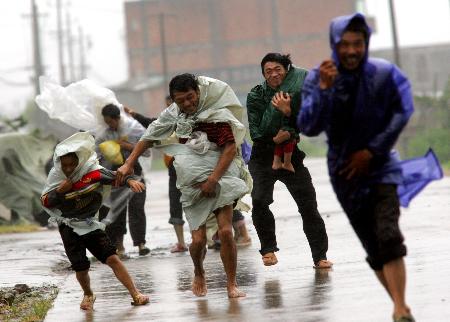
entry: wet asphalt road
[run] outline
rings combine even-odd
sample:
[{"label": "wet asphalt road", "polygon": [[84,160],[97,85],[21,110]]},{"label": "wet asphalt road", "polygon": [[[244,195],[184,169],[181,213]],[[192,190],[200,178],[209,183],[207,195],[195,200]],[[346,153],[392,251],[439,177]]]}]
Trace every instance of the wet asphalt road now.
[{"label": "wet asphalt road", "polygon": [[[97,296],[94,312],[87,313],[78,309],[82,294],[74,275],[68,269],[59,234],[55,231],[0,236],[0,286],[8,286],[20,283],[39,285],[45,282],[59,285],[61,290],[45,321],[258,321],[338,322],[343,321],[391,321],[391,302],[364,260],[364,253],[339,206],[329,185],[324,159],[307,160],[318,196],[319,209],[325,221],[329,238],[328,258],[336,264],[330,272],[313,270],[309,247],[302,231],[302,223],[295,204],[282,184],[276,184],[272,209],[276,217],[278,242],[280,250],[277,254],[279,262],[276,266],[264,267],[258,252],[259,243],[249,214],[245,214],[253,245],[238,250],[238,284],[247,294],[247,298],[228,300],[225,287],[225,274],[217,251],[209,250],[205,261],[208,289],[207,297],[197,298],[190,291],[193,275],[193,267],[188,253],[172,254],[168,251],[175,239],[172,227],[168,222],[167,172],[152,172],[149,177],[147,208],[147,240],[152,251],[150,256],[139,257],[128,234],[125,242],[130,258],[124,262],[140,289],[151,296],[151,304],[144,307],[131,307],[129,295],[107,266],[96,262],[91,267],[92,286]],[[412,309],[417,321],[450,321],[450,177],[431,184],[412,203],[409,209],[402,209],[401,226],[405,236],[409,254],[406,259],[408,276],[407,301]]]}]

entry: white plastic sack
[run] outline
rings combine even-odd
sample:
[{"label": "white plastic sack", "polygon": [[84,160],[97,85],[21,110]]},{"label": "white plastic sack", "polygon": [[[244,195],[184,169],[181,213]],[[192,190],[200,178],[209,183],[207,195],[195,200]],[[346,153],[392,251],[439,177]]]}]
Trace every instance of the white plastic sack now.
[{"label": "white plastic sack", "polygon": [[218,146],[214,143],[209,141],[206,133],[201,131],[196,131],[191,134],[191,135],[187,142],[186,141],[186,146],[190,147],[195,153],[200,154],[205,154],[210,148],[215,150]]}]

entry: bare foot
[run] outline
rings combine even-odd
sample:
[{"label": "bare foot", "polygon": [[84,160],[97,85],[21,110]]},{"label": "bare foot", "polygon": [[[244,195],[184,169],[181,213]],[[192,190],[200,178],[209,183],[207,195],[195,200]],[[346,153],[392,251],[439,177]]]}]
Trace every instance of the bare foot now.
[{"label": "bare foot", "polygon": [[145,295],[141,293],[138,293],[132,296],[133,300],[133,302],[131,302],[131,305],[135,306],[139,306],[148,304],[149,302],[149,296]]},{"label": "bare foot", "polygon": [[201,297],[206,296],[207,292],[206,280],[204,274],[202,275],[195,275],[194,280],[192,286],[192,291],[196,296]]},{"label": "bare foot", "polygon": [[295,173],[295,170],[292,164],[293,163],[283,163],[282,166],[282,168],[288,171]]},{"label": "bare foot", "polygon": [[332,268],[333,264],[332,262],[328,260],[322,259],[323,260],[319,260],[313,267],[316,269],[328,269]]},{"label": "bare foot", "polygon": [[251,244],[251,238],[249,237],[245,238],[241,236],[235,240],[235,242],[237,247],[243,247],[250,246]]},{"label": "bare foot", "polygon": [[247,295],[244,292],[239,290],[236,285],[234,285],[230,287],[227,287],[228,295],[229,298],[235,298],[244,297]]},{"label": "bare foot", "polygon": [[282,168],[282,164],[281,161],[276,161],[274,160],[272,165],[272,169],[274,170],[278,170]]}]

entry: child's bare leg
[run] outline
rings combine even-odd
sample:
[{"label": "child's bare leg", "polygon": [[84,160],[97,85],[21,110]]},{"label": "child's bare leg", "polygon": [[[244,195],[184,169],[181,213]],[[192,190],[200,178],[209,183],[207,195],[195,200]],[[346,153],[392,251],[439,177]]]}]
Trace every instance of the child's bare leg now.
[{"label": "child's bare leg", "polygon": [[295,170],[291,162],[292,152],[285,152],[284,155],[284,162],[282,166],[283,169],[293,172],[295,172]]},{"label": "child's bare leg", "polygon": [[281,169],[282,166],[281,157],[277,155],[274,155],[274,157],[272,167],[273,170],[277,170]]},{"label": "child's bare leg", "polygon": [[86,270],[76,272],[76,277],[85,295],[91,295],[94,293],[93,292],[90,285],[90,278],[88,273],[90,269],[86,269]]},{"label": "child's bare leg", "polygon": [[134,305],[143,305],[149,303],[149,297],[142,294],[136,287],[133,281],[126,268],[121,261],[117,255],[111,255],[106,259],[106,264],[111,267],[118,280],[126,287],[132,297],[134,301]]},{"label": "child's bare leg", "polygon": [[94,295],[90,285],[90,278],[88,273],[89,269],[84,270],[76,272],[76,277],[80,285],[83,290],[84,294],[82,302],[80,304],[80,308],[84,310],[92,310],[95,300],[95,295]]}]

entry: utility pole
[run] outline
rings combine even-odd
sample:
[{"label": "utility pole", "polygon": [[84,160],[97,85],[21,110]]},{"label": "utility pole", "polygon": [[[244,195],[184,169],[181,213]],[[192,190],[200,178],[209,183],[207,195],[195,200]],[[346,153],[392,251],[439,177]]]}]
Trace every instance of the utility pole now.
[{"label": "utility pole", "polygon": [[79,65],[80,71],[79,78],[82,79],[86,78],[86,70],[85,53],[85,49],[84,45],[85,41],[83,31],[81,26],[79,24],[78,28],[78,32],[79,36],[78,35],[79,45],[79,51],[80,67]]},{"label": "utility pole", "polygon": [[282,50],[282,45],[280,39],[279,24],[279,20],[277,2],[276,0],[270,0],[270,11],[272,15],[272,34],[273,50],[279,52],[283,51]]},{"label": "utility pole", "polygon": [[390,13],[391,23],[391,28],[393,40],[393,44],[394,60],[395,64],[399,67],[401,67],[400,57],[398,41],[397,33],[396,20],[395,9],[394,5],[393,0],[389,0]]},{"label": "utility pole", "polygon": [[167,91],[168,89],[168,76],[167,57],[166,49],[165,30],[165,24],[164,22],[165,18],[165,14],[161,12],[158,16],[159,24],[161,53],[162,67],[163,78],[164,90]]},{"label": "utility pole", "polygon": [[64,66],[63,53],[63,40],[62,19],[62,9],[61,0],[56,0],[57,20],[57,37],[58,57],[59,75],[60,81],[60,83],[63,87],[66,83],[65,70]]},{"label": "utility pole", "polygon": [[149,60],[150,56],[149,53],[148,28],[147,19],[146,6],[146,2],[144,1],[140,1],[140,17],[141,33],[142,37],[141,38],[142,42],[141,55],[143,63],[145,74],[145,76],[149,77],[151,73],[150,70]]},{"label": "utility pole", "polygon": [[33,47],[34,69],[34,78],[33,78],[35,90],[35,94],[37,95],[40,93],[39,86],[39,77],[44,74],[41,57],[40,37],[39,30],[38,11],[35,0],[31,0],[32,22],[32,29]]},{"label": "utility pole", "polygon": [[67,38],[66,36],[67,41],[68,59],[69,66],[70,82],[75,81],[76,76],[75,78],[74,71],[75,73],[74,63],[73,42],[73,40],[71,28],[71,18],[69,9],[66,9],[66,26]]}]

